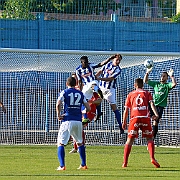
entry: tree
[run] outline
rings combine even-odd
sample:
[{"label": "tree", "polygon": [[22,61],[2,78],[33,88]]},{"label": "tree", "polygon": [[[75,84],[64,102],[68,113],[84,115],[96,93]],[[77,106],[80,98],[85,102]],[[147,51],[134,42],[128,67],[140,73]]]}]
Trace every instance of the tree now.
[{"label": "tree", "polygon": [[30,2],[31,4],[31,0],[17,0],[19,1],[13,0],[8,0],[5,2],[4,11],[2,13],[2,18],[13,19],[27,19],[25,20],[35,19],[35,16],[30,13],[31,9]]}]

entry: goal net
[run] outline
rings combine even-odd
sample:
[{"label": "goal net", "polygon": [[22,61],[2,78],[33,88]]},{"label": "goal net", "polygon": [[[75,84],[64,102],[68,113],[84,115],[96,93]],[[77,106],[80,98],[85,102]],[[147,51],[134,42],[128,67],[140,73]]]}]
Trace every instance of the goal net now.
[{"label": "goal net", "polygon": [[[0,112],[0,144],[55,144],[60,123],[56,118],[56,113],[55,106],[58,94],[62,90],[66,88],[66,78],[71,75],[80,64],[80,57],[84,55],[88,55],[89,62],[98,63],[104,60],[113,54],[118,53],[122,54],[123,59],[120,65],[122,69],[121,75],[117,79],[116,97],[117,105],[122,117],[126,97],[129,92],[133,90],[134,80],[138,77],[144,78],[146,70],[143,64],[145,59],[152,59],[155,65],[149,78],[155,80],[159,80],[161,71],[166,71],[173,67],[174,74],[178,84],[170,93],[168,99],[168,105],[165,109],[159,128],[159,133],[155,141],[156,144],[164,146],[179,146],[180,138],[180,113],[179,109],[180,105],[180,88],[179,84],[180,70],[180,53],[162,53],[124,52],[102,51],[69,51],[47,50],[25,49],[12,49],[0,48],[0,99],[4,104],[7,109],[7,113]],[[97,122],[92,121],[85,129],[86,137],[86,144],[93,145],[124,145],[128,134],[120,135],[118,125],[109,105],[104,99],[102,105],[103,117]],[[139,132],[139,137],[134,143],[137,145],[146,145],[146,140],[141,138],[141,132]],[[145,85],[145,89],[150,90],[153,94],[153,89],[149,86]]]}]

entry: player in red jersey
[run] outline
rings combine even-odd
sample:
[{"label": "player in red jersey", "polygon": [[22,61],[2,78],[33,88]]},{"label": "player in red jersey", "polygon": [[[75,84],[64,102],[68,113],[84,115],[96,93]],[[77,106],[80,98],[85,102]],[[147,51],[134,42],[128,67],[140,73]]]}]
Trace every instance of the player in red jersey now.
[{"label": "player in red jersey", "polygon": [[145,137],[147,140],[148,148],[151,160],[151,163],[157,168],[161,167],[160,166],[158,162],[157,162],[154,156],[154,152],[155,146],[154,148],[153,134],[150,117],[148,105],[150,104],[151,107],[154,113],[155,114],[153,118],[156,119],[158,118],[158,113],[154,104],[152,96],[150,92],[146,90],[143,89],[143,79],[139,78],[136,78],[134,86],[135,86],[135,90],[129,93],[126,100],[125,105],[125,109],[123,115],[123,126],[122,124],[123,129],[125,129],[127,125],[128,110],[130,110],[130,121],[128,129],[128,136],[124,149],[124,161],[122,167],[127,167],[129,154],[130,154],[133,143],[135,138],[138,138],[138,134],[139,128],[142,132],[142,137]]},{"label": "player in red jersey", "polygon": [[[85,108],[82,112],[84,114],[86,114],[87,118],[88,121],[83,121],[84,119],[84,115],[82,118],[82,122],[84,127],[85,128],[88,124],[89,123],[96,117],[96,106],[97,106],[102,102],[102,98],[100,96],[97,92],[98,88],[97,86],[97,82],[96,81],[92,81],[90,84],[89,89],[86,93],[85,97],[90,98],[88,99],[87,100],[90,106],[91,110],[88,112],[87,113]],[[78,149],[76,142],[73,139],[73,146],[74,146],[72,150],[68,153],[76,153]],[[83,139],[83,143],[85,146],[85,134],[83,129],[82,133]],[[76,77],[74,76],[76,75],[72,74],[73,77]]]}]

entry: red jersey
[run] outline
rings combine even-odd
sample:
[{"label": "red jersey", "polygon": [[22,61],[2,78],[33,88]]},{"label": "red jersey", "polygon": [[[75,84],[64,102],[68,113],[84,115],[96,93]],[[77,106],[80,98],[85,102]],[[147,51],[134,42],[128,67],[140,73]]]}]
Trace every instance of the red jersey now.
[{"label": "red jersey", "polygon": [[131,119],[137,117],[135,118],[149,117],[149,110],[148,105],[149,107],[149,102],[153,100],[151,93],[149,91],[141,89],[136,89],[138,90],[135,90],[129,93],[126,100],[125,105],[125,106],[129,108],[131,112],[130,113]]},{"label": "red jersey", "polygon": [[[91,109],[88,113],[87,111],[87,117],[88,117],[90,121],[92,121],[96,115],[96,104],[90,104]],[[91,99],[90,100],[94,101],[99,99],[100,97],[98,93],[94,92],[93,91],[93,95]]]}]

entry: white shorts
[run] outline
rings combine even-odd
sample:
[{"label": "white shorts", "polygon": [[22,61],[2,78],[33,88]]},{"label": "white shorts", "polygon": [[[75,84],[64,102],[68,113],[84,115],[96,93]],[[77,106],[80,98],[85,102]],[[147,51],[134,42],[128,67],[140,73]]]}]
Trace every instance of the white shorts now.
[{"label": "white shorts", "polygon": [[105,99],[111,104],[116,104],[116,93],[114,88],[108,89],[101,88],[101,90],[103,94],[103,99]]},{"label": "white shorts", "polygon": [[82,123],[81,121],[64,121],[66,122],[62,122],[62,123],[59,130],[58,135],[58,140],[57,138],[58,146],[61,144],[67,145],[66,144],[68,143],[70,136],[70,134],[77,143],[82,143],[83,141],[82,136],[82,132],[83,128]]}]

